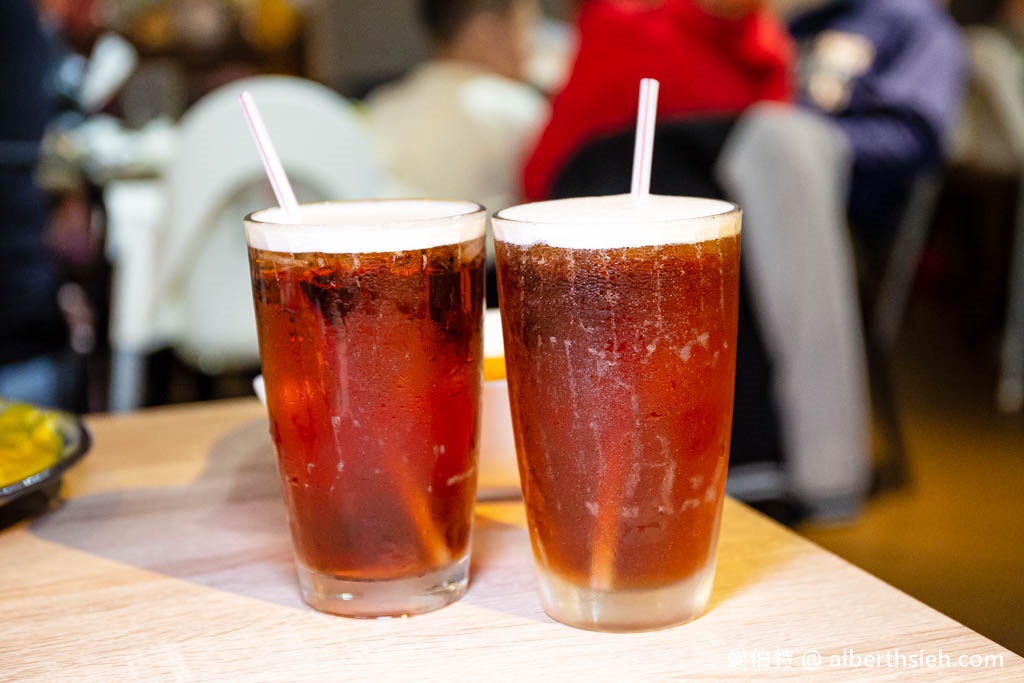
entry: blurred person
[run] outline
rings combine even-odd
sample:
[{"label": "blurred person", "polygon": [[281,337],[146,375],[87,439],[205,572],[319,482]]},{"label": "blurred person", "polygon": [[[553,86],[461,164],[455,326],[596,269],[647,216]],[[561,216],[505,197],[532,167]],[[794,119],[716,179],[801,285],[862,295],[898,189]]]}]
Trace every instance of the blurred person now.
[{"label": "blurred person", "polygon": [[380,87],[367,98],[369,127],[386,169],[413,194],[476,201],[493,212],[519,201],[517,170],[521,168],[524,151],[533,140],[547,112],[547,103],[538,91],[522,80],[529,48],[528,35],[540,9],[536,0],[421,0],[421,18],[433,42],[434,56],[396,83]]},{"label": "blurred person", "polygon": [[967,60],[961,32],[937,0],[794,0],[780,0],[791,5],[789,28],[800,49],[800,104],[824,115],[841,130],[851,150],[853,166],[847,211],[858,236],[872,249],[886,246],[902,214],[912,186],[922,173],[938,166],[945,159],[945,147],[960,110],[967,73]]},{"label": "blurred person", "polygon": [[48,74],[48,46],[31,0],[4,0],[0,5],[0,73],[0,397],[60,407],[66,405],[68,386],[67,330],[58,302],[59,270],[45,244],[45,235],[49,221],[48,200],[33,178],[43,132],[52,114],[51,103],[46,86]]},{"label": "blurred person", "polygon": [[778,413],[788,495],[812,520],[848,519],[859,513],[870,487],[870,411],[865,344],[851,242],[847,227],[846,208],[852,163],[850,147],[839,129],[819,113],[790,105],[762,104],[753,106],[735,125],[716,164],[716,175],[729,196],[743,208],[743,263],[755,316],[761,325],[767,354],[773,367],[772,393]]},{"label": "blurred person", "polygon": [[585,0],[579,5],[577,18],[579,46],[566,86],[553,98],[551,116],[523,171],[524,194],[529,201],[547,198],[558,175],[577,152],[596,139],[628,129],[635,123],[639,79],[649,77],[660,80],[659,120],[696,114],[713,114],[733,117],[756,101],[788,101],[791,97],[792,47],[781,25],[755,0]]},{"label": "blurred person", "polygon": [[[715,163],[737,122],[749,108],[762,101],[791,102],[794,51],[784,29],[758,2],[677,0],[644,2],[617,0],[585,0],[578,9],[579,49],[566,86],[553,100],[551,118],[523,173],[526,196],[532,200],[583,194],[608,194],[628,190],[638,86],[641,77],[655,77],[661,82],[651,190],[658,193],[721,196],[727,185],[714,179]],[[820,422],[820,416],[808,402],[789,400],[797,392],[785,341],[770,345],[759,329],[766,326],[752,315],[747,300],[776,294],[781,288],[750,287],[745,273],[740,309],[735,420],[732,439],[730,489],[748,500],[786,501],[789,492],[788,471],[807,472],[818,468],[802,464],[809,460],[832,465],[833,456],[846,457],[846,453],[816,452],[808,447],[808,439],[786,437],[779,429],[799,429],[804,422],[783,421],[783,415],[799,414],[805,421]],[[849,490],[800,489],[801,475],[796,475],[795,493],[809,506],[822,507]],[[803,344],[835,346],[828,336],[804,335]],[[800,329],[813,329],[818,325],[798,317],[788,320]],[[744,262],[748,261],[748,225],[744,225]],[[806,315],[820,314],[814,307]]]},{"label": "blurred person", "polygon": [[778,9],[793,12],[791,30],[800,47],[800,107],[762,105],[751,109],[737,125],[716,166],[720,182],[745,209],[744,260],[753,283],[751,290],[776,371],[775,388],[793,495],[818,519],[849,517],[858,511],[870,486],[870,416],[865,343],[850,234],[875,253],[884,252],[903,213],[914,181],[943,160],[944,144],[958,110],[964,72],[962,47],[954,23],[930,0],[778,0]]}]

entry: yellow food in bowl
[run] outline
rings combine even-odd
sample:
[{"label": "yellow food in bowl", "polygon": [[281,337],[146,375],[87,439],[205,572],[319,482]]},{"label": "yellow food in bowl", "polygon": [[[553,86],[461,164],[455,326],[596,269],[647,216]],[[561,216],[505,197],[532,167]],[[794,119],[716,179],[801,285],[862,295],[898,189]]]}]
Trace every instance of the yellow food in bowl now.
[{"label": "yellow food in bowl", "polygon": [[57,416],[51,411],[41,410],[26,404],[0,402],[0,487],[15,483],[50,467],[59,460],[63,441],[58,429]]}]

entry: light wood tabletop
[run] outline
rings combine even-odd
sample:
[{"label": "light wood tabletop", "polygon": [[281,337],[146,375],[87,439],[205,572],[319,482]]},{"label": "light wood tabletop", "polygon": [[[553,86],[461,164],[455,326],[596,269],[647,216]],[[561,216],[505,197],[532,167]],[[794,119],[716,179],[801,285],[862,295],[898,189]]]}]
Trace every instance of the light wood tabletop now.
[{"label": "light wood tabletop", "polygon": [[727,502],[714,592],[708,613],[690,624],[657,632],[624,635],[586,632],[552,622],[540,609],[522,506],[517,502],[484,502],[477,507],[470,589],[460,602],[435,612],[407,619],[353,620],[317,613],[300,603],[266,420],[255,399],[156,409],[123,416],[96,416],[86,420],[95,437],[93,451],[65,476],[63,507],[0,532],[0,680],[239,680],[520,679],[537,674],[547,680],[614,680],[807,678],[811,680],[1024,680],[1023,659],[732,500]]}]

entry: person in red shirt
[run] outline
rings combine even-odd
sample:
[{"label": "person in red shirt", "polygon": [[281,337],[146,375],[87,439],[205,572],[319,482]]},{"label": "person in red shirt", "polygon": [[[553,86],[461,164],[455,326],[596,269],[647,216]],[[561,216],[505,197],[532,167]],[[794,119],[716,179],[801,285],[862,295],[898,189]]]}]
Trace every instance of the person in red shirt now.
[{"label": "person in red shirt", "polygon": [[530,201],[546,199],[557,174],[581,147],[601,136],[622,131],[635,121],[639,80],[648,76],[660,80],[659,119],[683,115],[718,113],[735,115],[757,101],[790,101],[792,92],[791,68],[795,54],[784,28],[754,0],[585,0],[578,10],[579,47],[566,87],[553,98],[551,117],[524,168],[523,196]]}]

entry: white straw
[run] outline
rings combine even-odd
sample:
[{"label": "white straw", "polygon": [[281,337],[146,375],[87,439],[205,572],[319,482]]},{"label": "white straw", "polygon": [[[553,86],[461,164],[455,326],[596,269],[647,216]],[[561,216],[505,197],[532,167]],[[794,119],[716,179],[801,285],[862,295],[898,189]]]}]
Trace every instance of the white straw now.
[{"label": "white straw", "polygon": [[[640,89],[632,175],[631,195],[640,200],[650,195],[651,169],[659,83],[656,79],[643,78],[640,83]],[[615,565],[615,550],[619,540],[614,519],[609,515],[603,513],[598,515],[596,522],[596,537],[598,541],[595,545],[591,555],[591,585],[600,590],[609,590],[614,581]],[[601,490],[616,485],[611,481],[601,483]],[[608,508],[602,508],[602,512],[607,512]]]},{"label": "white straw", "polygon": [[640,89],[634,155],[631,193],[635,196],[641,196],[649,194],[650,190],[652,159],[658,97],[660,82],[654,79],[645,78],[640,81]]},{"label": "white straw", "polygon": [[241,104],[275,195],[281,207],[291,219],[298,220],[299,215],[298,203],[294,192],[289,182],[285,171],[251,93],[244,91],[240,96]]}]

